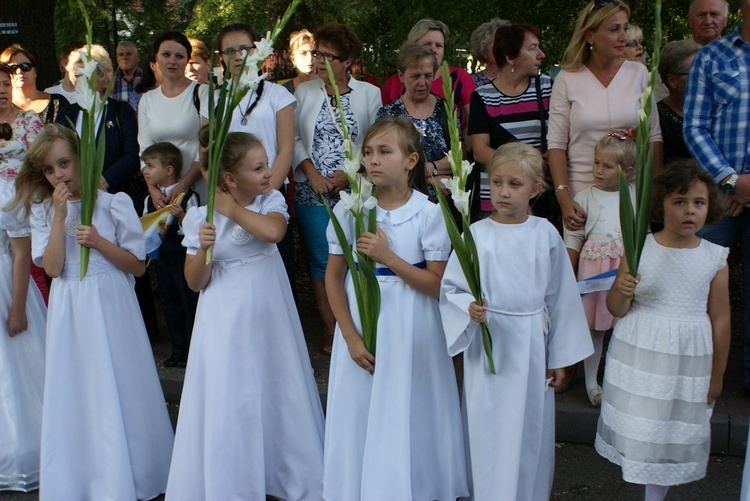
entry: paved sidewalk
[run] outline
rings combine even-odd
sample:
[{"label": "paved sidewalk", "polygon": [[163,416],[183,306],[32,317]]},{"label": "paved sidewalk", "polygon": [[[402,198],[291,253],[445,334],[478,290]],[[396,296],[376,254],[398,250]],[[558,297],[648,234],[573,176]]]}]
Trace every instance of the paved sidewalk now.
[{"label": "paved sidewalk", "polygon": [[[712,453],[744,457],[748,431],[748,420],[750,416],[750,397],[746,396],[739,377],[742,351],[742,340],[738,329],[734,329],[723,393],[716,403],[712,419]],[[571,387],[567,392],[556,396],[556,439],[561,442],[570,442],[593,444],[595,435],[599,410],[591,406],[586,395],[583,378],[583,369],[580,365],[576,370]],[[321,335],[321,324],[311,294],[302,292],[299,297],[298,306],[318,387],[325,408],[330,357],[320,353],[319,342]],[[159,373],[167,401],[171,404],[178,404],[184,375],[184,369],[166,369],[159,366]],[[170,348],[167,336],[163,335],[153,346],[157,363],[168,357]],[[460,383],[462,368],[460,359],[455,362]]]}]

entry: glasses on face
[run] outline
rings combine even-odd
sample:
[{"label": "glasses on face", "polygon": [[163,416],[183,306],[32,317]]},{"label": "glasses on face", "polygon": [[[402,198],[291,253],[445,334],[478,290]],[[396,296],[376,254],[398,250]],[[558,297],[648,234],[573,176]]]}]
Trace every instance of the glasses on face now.
[{"label": "glasses on face", "polygon": [[244,57],[253,47],[241,46],[239,48],[235,48],[231,47],[227,48],[222,51],[215,51],[216,54],[224,55],[228,58],[233,58],[236,54],[241,53],[239,56]]},{"label": "glasses on face", "polygon": [[21,63],[12,64],[8,65],[8,69],[10,70],[11,74],[16,74],[19,70],[24,73],[31,71],[34,66],[34,64],[30,62],[23,62]]},{"label": "glasses on face", "polygon": [[645,47],[644,44],[643,40],[630,40],[624,45],[629,48],[636,48],[639,44],[641,47]]},{"label": "glasses on face", "polygon": [[317,59],[323,57],[324,57],[330,62],[334,60],[338,60],[342,61],[345,59],[341,56],[326,52],[322,52],[318,50],[312,50],[311,53],[313,57]]}]

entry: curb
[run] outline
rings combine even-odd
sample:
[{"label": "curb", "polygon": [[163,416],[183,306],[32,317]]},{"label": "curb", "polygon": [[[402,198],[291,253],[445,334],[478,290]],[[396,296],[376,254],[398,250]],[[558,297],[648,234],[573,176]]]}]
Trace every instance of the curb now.
[{"label": "curb", "polygon": [[[574,402],[562,402],[558,400],[556,404],[556,441],[593,445],[596,433],[599,410],[586,403]],[[737,415],[724,412],[714,412],[711,421],[711,454],[745,457],[749,425],[747,416]],[[165,398],[169,404],[178,405],[183,385],[183,377],[172,374],[159,373],[160,379]],[[318,389],[322,405],[325,410],[327,398],[327,385],[319,384]]]}]

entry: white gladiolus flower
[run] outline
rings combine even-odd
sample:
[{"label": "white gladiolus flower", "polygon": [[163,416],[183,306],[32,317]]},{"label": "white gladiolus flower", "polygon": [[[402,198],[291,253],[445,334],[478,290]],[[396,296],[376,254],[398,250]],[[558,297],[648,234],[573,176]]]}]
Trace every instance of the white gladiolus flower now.
[{"label": "white gladiolus flower", "polygon": [[343,164],[339,164],[339,168],[344,171],[351,184],[351,180],[355,179],[360,169],[361,163],[361,158],[357,157],[351,160],[346,157]]},{"label": "white gladiolus flower", "polygon": [[640,108],[637,113],[639,125],[641,123],[647,122],[648,120],[648,118],[645,112],[642,108]]},{"label": "white gladiolus flower", "polygon": [[79,78],[76,84],[76,96],[77,104],[84,110],[90,112],[96,112],[98,94],[90,88],[88,81],[84,78]]},{"label": "white gladiolus flower", "polygon": [[259,41],[255,42],[256,52],[261,60],[264,60],[273,53],[273,44],[270,32],[267,32],[266,36]]},{"label": "white gladiolus flower", "polygon": [[457,176],[453,176],[455,177],[441,179],[441,182],[447,187],[450,192],[452,196],[455,200],[460,194],[462,192],[460,188],[460,182]]},{"label": "white gladiolus flower", "polygon": [[370,196],[364,201],[363,206],[363,208],[367,210],[371,210],[375,207],[376,207],[378,202],[376,198],[372,196]]},{"label": "white gladiolus flower", "polygon": [[262,79],[263,79],[267,76],[266,74],[258,75],[257,69],[253,68],[248,71],[243,72],[238,78],[235,91],[243,93],[247,91],[256,89]]},{"label": "white gladiolus flower", "polygon": [[473,169],[474,163],[467,160],[462,160],[461,178],[465,179],[470,175]]},{"label": "white gladiolus flower", "polygon": [[78,50],[79,54],[81,58],[82,67],[76,70],[75,74],[79,76],[84,76],[88,79],[90,79],[96,69],[98,65],[95,60],[89,60],[85,50]]},{"label": "white gladiolus flower", "polygon": [[462,216],[467,217],[469,216],[469,201],[470,191],[462,191],[457,194],[453,194],[453,201],[455,206],[462,215]]},{"label": "white gladiolus flower", "polygon": [[373,184],[371,181],[360,174],[357,175],[355,188],[357,193],[364,199],[370,198],[373,190]]}]

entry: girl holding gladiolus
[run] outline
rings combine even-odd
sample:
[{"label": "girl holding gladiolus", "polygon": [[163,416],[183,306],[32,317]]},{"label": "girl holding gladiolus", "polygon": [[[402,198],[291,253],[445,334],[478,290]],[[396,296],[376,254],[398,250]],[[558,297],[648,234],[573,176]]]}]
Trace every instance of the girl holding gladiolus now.
[{"label": "girl holding gladiolus", "polygon": [[[207,206],[190,208],[183,221],[186,251],[185,276],[189,287],[200,293],[192,337],[166,498],[170,500],[211,499],[262,500],[268,495],[290,501],[317,501],[321,500],[324,417],[299,318],[277,245],[287,230],[288,214],[284,196],[274,188],[266,150],[258,137],[236,131],[227,135],[221,157],[213,223],[206,223]],[[212,262],[206,264],[207,249],[213,248]]]},{"label": "girl holding gladiolus", "polygon": [[381,307],[378,319],[376,354],[365,349],[351,275],[333,227],[329,225],[327,235],[330,251],[326,273],[326,289],[337,322],[330,371],[325,446],[323,498],[330,501],[346,501],[396,499],[451,500],[468,495],[460,412],[453,365],[444,344],[437,303],[441,277],[450,251],[450,243],[439,207],[427,199],[424,180],[425,160],[420,145],[420,135],[409,119],[388,117],[379,121],[367,131],[362,148],[367,175],[377,193],[376,232],[364,232],[354,242],[355,211],[363,211],[366,216],[374,202],[364,180],[356,198],[342,195],[342,202],[334,207],[335,220],[340,221],[349,244],[375,262],[375,273],[380,289]]},{"label": "girl holding gladiolus", "polygon": [[[130,198],[124,193],[112,194],[99,190],[95,201],[91,226],[81,224],[82,184],[75,132],[60,125],[51,123],[43,129],[29,149],[23,167],[16,179],[16,196],[12,204],[30,214],[33,260],[54,278],[50,292],[47,328],[47,356],[42,417],[40,500],[153,499],[165,490],[173,440],[173,434],[151,349],[134,290],[133,275],[142,275],[145,270],[145,246],[142,228]],[[84,278],[80,276],[82,245],[89,248],[88,270]]]},{"label": "girl holding gladiolus", "polygon": [[[542,158],[538,149],[523,143],[508,143],[497,150],[487,168],[494,215],[469,226],[476,246],[484,304],[477,304],[455,252],[449,260],[442,282],[440,305],[449,355],[464,353],[464,423],[474,500],[547,500],[551,493],[554,465],[554,388],[563,384],[566,378],[564,369],[591,354],[593,350],[575,280],[563,242],[555,228],[544,219],[528,215],[528,204],[543,188]],[[493,342],[485,343],[479,326],[488,323]],[[486,348],[495,364],[488,364]]]}]

